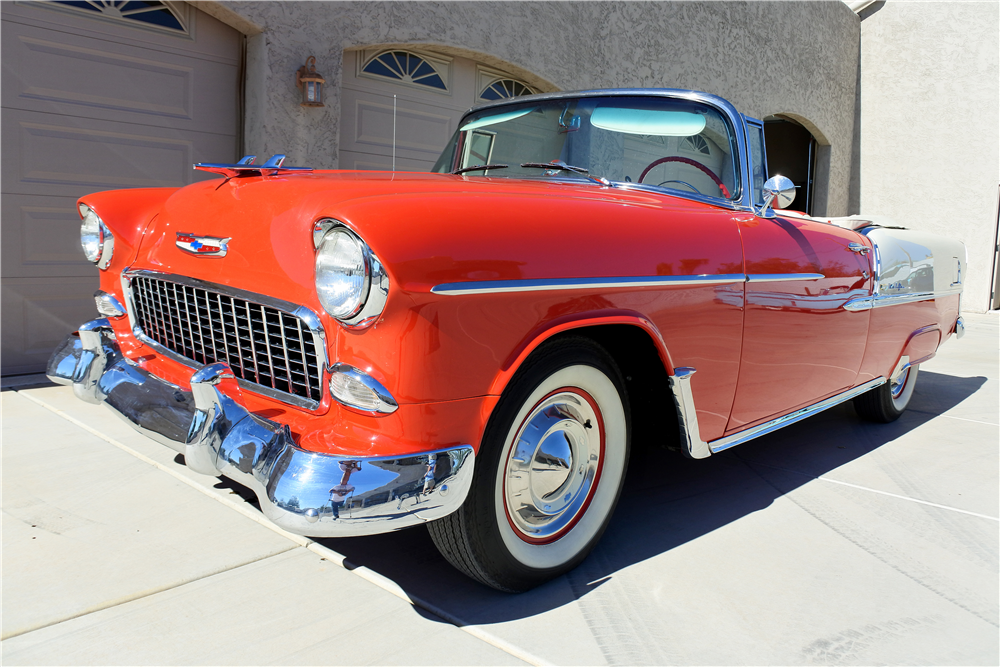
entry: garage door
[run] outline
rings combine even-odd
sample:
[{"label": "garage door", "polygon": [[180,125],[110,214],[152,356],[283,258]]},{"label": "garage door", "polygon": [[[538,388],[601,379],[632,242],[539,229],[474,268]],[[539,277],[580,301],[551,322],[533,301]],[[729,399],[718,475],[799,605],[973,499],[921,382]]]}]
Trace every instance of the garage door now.
[{"label": "garage door", "polygon": [[342,107],[339,166],[343,169],[425,171],[431,168],[454,131],[462,114],[472,106],[481,102],[539,92],[506,73],[466,58],[452,57],[427,51],[407,50],[395,48],[345,52],[341,97]]},{"label": "garage door", "polygon": [[92,296],[98,285],[96,267],[85,260],[79,245],[79,219],[74,201],[84,194],[107,189],[185,185],[201,177],[191,167],[197,161],[227,161],[238,157],[239,93],[242,35],[186,3],[137,2],[0,2],[2,25],[2,352],[0,369],[4,375],[42,371],[51,351],[65,335],[96,315]]}]

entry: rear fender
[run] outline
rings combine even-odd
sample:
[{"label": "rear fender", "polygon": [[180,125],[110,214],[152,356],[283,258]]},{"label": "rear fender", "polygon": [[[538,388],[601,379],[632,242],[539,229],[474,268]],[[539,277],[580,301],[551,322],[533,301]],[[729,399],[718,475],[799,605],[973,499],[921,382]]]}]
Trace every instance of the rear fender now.
[{"label": "rear fender", "polygon": [[919,328],[911,334],[896,361],[894,368],[899,365],[899,360],[905,357],[909,359],[909,364],[914,365],[925,362],[934,357],[942,339],[942,332],[938,325],[934,324]]}]

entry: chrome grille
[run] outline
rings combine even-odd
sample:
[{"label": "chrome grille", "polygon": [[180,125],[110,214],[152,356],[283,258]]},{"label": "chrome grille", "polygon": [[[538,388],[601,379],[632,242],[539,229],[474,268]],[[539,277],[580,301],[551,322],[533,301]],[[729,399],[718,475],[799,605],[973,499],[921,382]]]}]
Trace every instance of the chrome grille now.
[{"label": "chrome grille", "polygon": [[146,276],[132,276],[130,283],[134,323],[148,339],[197,365],[225,361],[239,379],[261,388],[300,399],[316,405],[322,398],[322,366],[311,331],[297,315],[277,308],[202,287]]}]

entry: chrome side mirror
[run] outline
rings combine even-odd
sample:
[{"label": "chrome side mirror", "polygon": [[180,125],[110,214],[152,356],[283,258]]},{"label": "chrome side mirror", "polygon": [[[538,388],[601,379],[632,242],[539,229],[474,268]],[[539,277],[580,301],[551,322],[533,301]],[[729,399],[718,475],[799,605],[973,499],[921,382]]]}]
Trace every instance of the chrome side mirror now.
[{"label": "chrome side mirror", "polygon": [[767,180],[763,187],[764,202],[757,212],[757,216],[768,218],[774,217],[775,214],[772,208],[784,209],[794,201],[796,193],[794,183],[786,177],[780,175],[776,175]]}]

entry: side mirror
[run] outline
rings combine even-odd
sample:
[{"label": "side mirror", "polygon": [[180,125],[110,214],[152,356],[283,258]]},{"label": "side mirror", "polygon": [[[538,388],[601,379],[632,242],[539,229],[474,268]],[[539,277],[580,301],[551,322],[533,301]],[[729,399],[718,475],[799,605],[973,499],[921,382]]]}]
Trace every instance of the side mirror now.
[{"label": "side mirror", "polygon": [[786,177],[780,175],[776,175],[767,180],[763,187],[764,203],[756,213],[761,217],[770,218],[775,216],[773,208],[783,209],[790,205],[794,200],[796,195],[794,183]]}]

